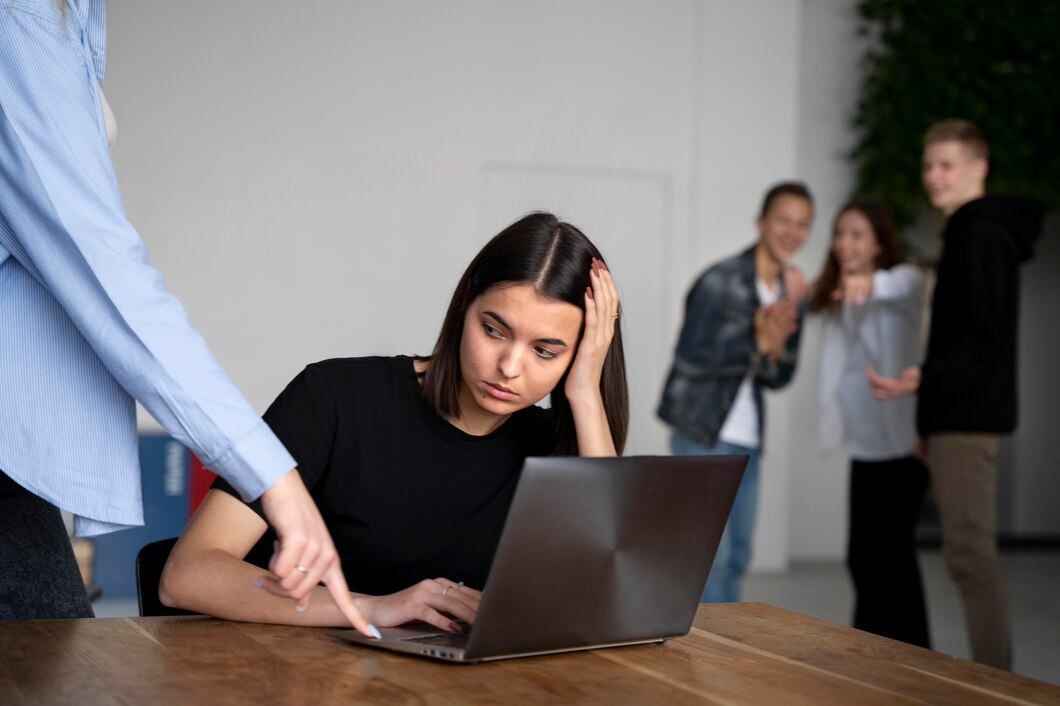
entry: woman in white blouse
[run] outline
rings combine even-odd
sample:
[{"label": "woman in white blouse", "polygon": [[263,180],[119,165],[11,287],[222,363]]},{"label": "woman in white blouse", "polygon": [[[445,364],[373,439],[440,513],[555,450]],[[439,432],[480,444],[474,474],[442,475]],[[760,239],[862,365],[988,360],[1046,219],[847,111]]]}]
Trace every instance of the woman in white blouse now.
[{"label": "woman in white blouse", "polygon": [[881,401],[873,398],[865,372],[869,367],[893,376],[921,359],[921,325],[923,273],[914,265],[900,264],[894,227],[886,207],[876,201],[856,200],[843,207],[836,218],[831,248],[810,296],[809,310],[824,316],[820,384],[820,431],[823,450],[829,451],[846,442],[851,455],[847,562],[856,591],[854,627],[929,648],[928,626],[920,573],[913,538],[928,480],[926,468],[916,455],[915,397]]}]

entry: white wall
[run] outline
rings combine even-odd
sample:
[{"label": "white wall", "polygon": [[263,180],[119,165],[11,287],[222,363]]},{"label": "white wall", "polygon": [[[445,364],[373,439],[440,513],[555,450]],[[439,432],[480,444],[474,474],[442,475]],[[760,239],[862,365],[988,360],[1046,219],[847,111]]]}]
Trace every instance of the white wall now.
[{"label": "white wall", "polygon": [[[634,418],[630,453],[665,453],[665,432],[652,413],[679,326],[684,292],[700,269],[753,241],[753,221],[764,189],[778,179],[805,178],[818,196],[818,220],[801,263],[813,274],[821,260],[831,213],[849,189],[850,173],[842,159],[856,87],[857,40],[852,32],[854,0],[669,0],[331,2],[110,0],[107,94],[120,124],[114,154],[128,211],[148,245],[151,256],[232,378],[260,410],[305,363],[331,356],[429,352],[455,280],[484,239],[529,208],[552,208],[585,229],[609,258],[625,301]],[[783,568],[790,555],[838,554],[843,535],[842,466],[817,460],[812,418],[815,346],[808,334],[802,368],[792,389],[772,398],[756,548],[756,568]]]},{"label": "white wall", "polygon": [[1037,257],[1022,268],[1019,356],[1019,425],[1015,435],[1004,445],[999,467],[1002,489],[1010,488],[1008,507],[1003,507],[999,519],[1012,518],[1009,526],[1002,525],[1002,531],[1015,535],[1055,538],[1060,535],[1060,514],[1056,511],[1060,496],[1060,476],[1056,468],[1055,429],[1057,402],[1060,397],[1060,377],[1053,357],[1060,348],[1060,330],[1057,326],[1056,304],[1060,299],[1060,213],[1054,211],[1047,215],[1044,232],[1037,245]]},{"label": "white wall", "polygon": [[[798,163],[802,174],[813,187],[817,204],[815,233],[796,258],[809,278],[817,277],[828,251],[832,224],[836,212],[851,194],[855,183],[855,172],[847,157],[855,142],[851,122],[858,96],[860,75],[855,69],[865,46],[856,33],[856,3],[845,0],[804,0],[801,21],[802,52],[799,67]],[[818,439],[817,390],[819,375],[820,321],[809,317],[803,333],[799,373],[788,391],[771,407],[772,416],[778,423],[779,446],[785,448],[790,480],[790,553],[793,558],[832,559],[845,554],[847,520],[848,456],[840,450],[826,457],[821,454]]]}]

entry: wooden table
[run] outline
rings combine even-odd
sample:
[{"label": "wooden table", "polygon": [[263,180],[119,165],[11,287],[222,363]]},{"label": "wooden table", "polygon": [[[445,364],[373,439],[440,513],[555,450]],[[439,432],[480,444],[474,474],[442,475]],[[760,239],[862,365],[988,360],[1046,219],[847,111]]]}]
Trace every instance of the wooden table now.
[{"label": "wooden table", "polygon": [[326,635],[326,630],[228,622],[207,618],[133,618],[0,622],[0,704],[269,704],[377,703],[382,704],[711,704],[781,704],[1006,703],[1060,703],[1058,687],[875,636],[763,603],[701,605],[691,634],[665,643],[471,665],[438,663],[347,644]]}]

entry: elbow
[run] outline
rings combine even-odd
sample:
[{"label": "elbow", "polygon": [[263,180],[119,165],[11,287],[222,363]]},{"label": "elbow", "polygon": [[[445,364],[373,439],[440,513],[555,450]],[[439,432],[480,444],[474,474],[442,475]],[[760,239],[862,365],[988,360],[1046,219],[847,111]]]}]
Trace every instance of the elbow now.
[{"label": "elbow", "polygon": [[181,594],[179,577],[170,569],[169,564],[163,571],[158,586],[158,599],[164,605],[171,608],[180,608],[184,606],[181,603]]},{"label": "elbow", "polygon": [[171,556],[167,562],[161,574],[158,585],[158,600],[167,607],[194,610],[190,604],[193,600],[191,588],[186,571],[182,570],[180,561]]}]

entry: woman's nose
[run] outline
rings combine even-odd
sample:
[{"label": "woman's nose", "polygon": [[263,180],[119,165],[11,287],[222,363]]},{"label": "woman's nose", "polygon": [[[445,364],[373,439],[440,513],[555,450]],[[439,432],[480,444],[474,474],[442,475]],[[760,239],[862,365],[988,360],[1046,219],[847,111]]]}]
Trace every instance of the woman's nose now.
[{"label": "woman's nose", "polygon": [[498,368],[503,375],[507,378],[514,378],[518,376],[521,365],[521,355],[513,346],[505,350],[498,362]]}]

